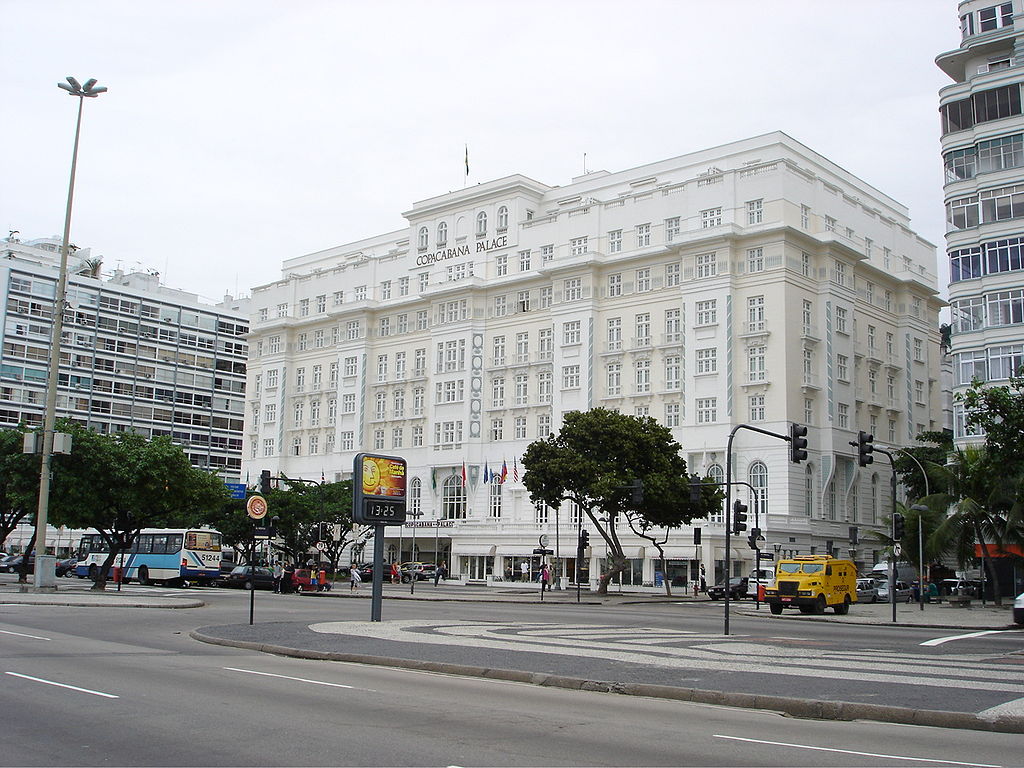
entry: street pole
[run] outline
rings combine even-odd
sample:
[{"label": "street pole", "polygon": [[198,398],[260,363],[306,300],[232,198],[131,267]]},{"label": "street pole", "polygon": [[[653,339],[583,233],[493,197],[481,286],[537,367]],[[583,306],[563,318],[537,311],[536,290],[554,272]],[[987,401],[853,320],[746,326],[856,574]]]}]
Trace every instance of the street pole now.
[{"label": "street pole", "polygon": [[[911,508],[918,512],[919,566],[919,610],[924,611],[924,572],[923,549],[923,524],[922,511],[928,511],[928,507],[921,505],[915,505]],[[930,496],[929,482],[927,474],[920,462],[908,451],[908,450],[904,450],[903,455],[914,462],[920,470],[925,484],[925,497]]]},{"label": "street pole", "polygon": [[75,97],[79,97],[70,177],[56,291],[55,296],[48,363],[48,369],[37,516],[35,548],[37,552],[33,583],[35,588],[48,587],[56,588],[53,565],[46,558],[46,543],[53,448],[55,432],[56,408],[64,309],[66,305],[67,281],[67,267],[72,209],[84,98],[94,98],[106,91],[107,87],[96,87],[96,79],[89,79],[83,87],[73,77],[67,77],[67,83],[58,83],[58,87]]}]

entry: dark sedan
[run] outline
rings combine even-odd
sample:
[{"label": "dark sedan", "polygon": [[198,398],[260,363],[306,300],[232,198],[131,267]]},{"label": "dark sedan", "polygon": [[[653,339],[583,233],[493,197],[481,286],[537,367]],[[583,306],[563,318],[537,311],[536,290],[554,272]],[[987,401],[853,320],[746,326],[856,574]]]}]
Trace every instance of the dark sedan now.
[{"label": "dark sedan", "polygon": [[[730,599],[735,600],[743,599],[747,592],[747,583],[748,579],[745,577],[735,577],[729,580],[729,591]],[[726,588],[724,583],[719,583],[709,588],[707,592],[709,597],[713,600],[724,599]]]},{"label": "dark sedan", "polygon": [[273,589],[273,573],[271,569],[263,567],[256,567],[254,575],[251,566],[237,566],[226,576],[221,578],[218,582],[220,586],[250,589],[254,587],[258,589]]}]

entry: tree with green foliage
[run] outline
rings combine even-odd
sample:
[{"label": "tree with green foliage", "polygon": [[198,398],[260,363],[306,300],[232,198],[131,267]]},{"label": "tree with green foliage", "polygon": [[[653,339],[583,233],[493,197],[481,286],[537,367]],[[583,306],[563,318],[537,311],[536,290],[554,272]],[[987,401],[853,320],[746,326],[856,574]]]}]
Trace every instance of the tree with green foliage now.
[{"label": "tree with green foliage", "polygon": [[999,465],[1004,472],[1015,475],[1024,471],[1024,440],[1020,439],[1024,431],[1024,376],[1011,376],[1009,385],[994,386],[975,380],[969,390],[957,396],[957,400],[963,404],[967,426],[980,430],[985,436],[985,447],[994,464]]},{"label": "tree with green foliage", "polygon": [[167,437],[146,438],[133,433],[99,434],[70,421],[60,421],[57,430],[72,434],[73,447],[71,454],[54,456],[50,517],[53,524],[96,529],[108,545],[109,551],[93,589],[104,590],[110,568],[120,554],[129,550],[142,528],[182,527],[199,524],[212,509],[220,507],[228,495],[223,479],[192,466],[184,452]]},{"label": "tree with green foliage", "polygon": [[921,499],[933,489],[922,473],[922,468],[928,463],[944,464],[948,455],[953,451],[953,435],[947,431],[926,431],[917,436],[918,445],[894,451],[894,469],[900,482],[907,491],[907,497],[911,499]]},{"label": "tree with green foliage", "polygon": [[[708,484],[703,486],[696,502],[691,502],[686,462],[670,430],[652,418],[628,416],[608,409],[598,408],[586,412],[574,411],[566,414],[560,432],[529,444],[523,457],[524,471],[523,482],[534,502],[558,508],[565,500],[576,503],[606,542],[609,569],[600,576],[598,592],[606,595],[609,582],[628,567],[616,523],[619,515],[657,527],[676,527],[707,516],[721,508],[723,495],[718,487]],[[643,484],[642,501],[634,503],[632,483],[638,479]]]},{"label": "tree with green foliage", "polygon": [[38,457],[22,453],[25,430],[22,426],[16,429],[0,429],[0,543],[6,540],[19,524],[31,516],[37,509],[39,484],[40,462]]}]

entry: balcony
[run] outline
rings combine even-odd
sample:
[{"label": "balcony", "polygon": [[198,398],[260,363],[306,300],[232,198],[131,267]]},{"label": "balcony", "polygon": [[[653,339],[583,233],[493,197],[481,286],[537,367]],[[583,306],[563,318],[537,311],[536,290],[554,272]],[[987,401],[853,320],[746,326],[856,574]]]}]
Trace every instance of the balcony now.
[{"label": "balcony", "polygon": [[810,373],[804,373],[802,376],[802,381],[801,385],[804,390],[821,390],[820,379],[818,375]]}]

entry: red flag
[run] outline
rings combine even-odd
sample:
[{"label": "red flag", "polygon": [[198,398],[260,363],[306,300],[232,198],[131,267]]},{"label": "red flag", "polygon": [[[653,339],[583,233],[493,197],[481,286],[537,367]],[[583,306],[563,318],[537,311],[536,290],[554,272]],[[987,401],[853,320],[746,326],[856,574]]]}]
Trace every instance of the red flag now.
[{"label": "red flag", "polygon": [[505,460],[503,460],[502,469],[500,475],[500,481],[503,485],[506,481],[508,472],[507,469],[507,465]]},{"label": "red flag", "polygon": [[467,488],[467,474],[465,462],[463,462],[462,467],[462,471],[461,476],[463,488]]}]

